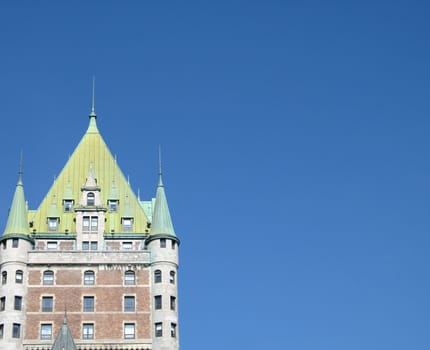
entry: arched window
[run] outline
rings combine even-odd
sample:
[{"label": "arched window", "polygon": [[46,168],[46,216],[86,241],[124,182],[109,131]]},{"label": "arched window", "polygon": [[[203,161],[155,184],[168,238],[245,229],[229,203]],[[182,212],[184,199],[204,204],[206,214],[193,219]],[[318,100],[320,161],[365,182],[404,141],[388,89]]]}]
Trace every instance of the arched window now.
[{"label": "arched window", "polygon": [[93,271],[85,271],[84,274],[84,284],[87,285],[94,285],[95,279],[95,275]]},{"label": "arched window", "polygon": [[128,271],[126,271],[124,277],[125,285],[135,285],[135,272],[130,270]]},{"label": "arched window", "polygon": [[162,274],[161,270],[155,270],[154,273],[154,282],[157,283],[161,283],[162,281]]},{"label": "arched window", "polygon": [[170,282],[171,284],[175,284],[175,271],[170,271]]},{"label": "arched window", "polygon": [[17,270],[15,276],[15,282],[18,283],[23,283],[23,271],[21,270]]},{"label": "arched window", "polygon": [[49,270],[48,271],[44,271],[43,276],[43,284],[46,285],[53,285],[54,283],[54,272]]},{"label": "arched window", "polygon": [[4,271],[2,273],[2,284],[6,284],[7,282],[7,273],[8,272]]},{"label": "arched window", "polygon": [[94,206],[95,204],[95,198],[94,193],[90,192],[87,195],[87,206]]}]

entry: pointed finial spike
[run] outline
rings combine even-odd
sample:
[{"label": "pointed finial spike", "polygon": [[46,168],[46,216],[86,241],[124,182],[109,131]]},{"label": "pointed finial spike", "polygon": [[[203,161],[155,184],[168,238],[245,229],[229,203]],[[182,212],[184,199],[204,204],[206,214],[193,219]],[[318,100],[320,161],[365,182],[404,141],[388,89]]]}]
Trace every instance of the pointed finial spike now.
[{"label": "pointed finial spike", "polygon": [[92,113],[95,113],[95,76],[93,76],[92,93]]},{"label": "pointed finial spike", "polygon": [[159,145],[158,153],[159,163],[159,179],[158,186],[163,186],[162,177],[162,168],[161,151],[161,146]]}]

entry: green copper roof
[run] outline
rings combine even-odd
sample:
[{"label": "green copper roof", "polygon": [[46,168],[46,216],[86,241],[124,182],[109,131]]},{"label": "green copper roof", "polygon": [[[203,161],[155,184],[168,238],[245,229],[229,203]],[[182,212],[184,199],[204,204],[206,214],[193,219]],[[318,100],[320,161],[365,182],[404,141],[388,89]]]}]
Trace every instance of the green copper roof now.
[{"label": "green copper roof", "polygon": [[132,218],[134,216],[133,213],[133,212],[130,206],[129,196],[127,195],[126,194],[125,201],[125,206],[124,210],[122,214],[122,217],[127,218]]},{"label": "green copper roof", "polygon": [[51,205],[48,212],[48,217],[51,218],[59,218],[60,216],[57,208],[56,197],[54,194]]},{"label": "green copper roof", "polygon": [[67,323],[67,318],[65,317],[61,328],[60,329],[52,348],[52,350],[77,350],[76,346],[73,339],[72,335]]},{"label": "green copper roof", "polygon": [[169,210],[164,188],[162,181],[162,176],[160,171],[159,177],[159,181],[156,196],[154,209],[152,219],[150,235],[160,234],[164,234],[168,235],[175,236],[175,234]]},{"label": "green copper roof", "polygon": [[[33,222],[32,232],[37,233],[48,232],[47,219],[53,204],[52,198],[56,194],[56,205],[59,215],[58,233],[67,231],[72,234],[76,232],[74,223],[75,211],[64,211],[63,204],[63,199],[74,199],[74,209],[83,205],[83,189],[100,191],[101,206],[106,206],[110,195],[112,182],[115,181],[116,196],[119,201],[118,212],[106,212],[107,220],[105,226],[105,232],[113,232],[118,233],[122,232],[121,216],[124,212],[132,213],[133,221],[132,233],[141,234],[147,234],[149,230],[147,225],[148,219],[136,196],[98,130],[95,116],[91,116],[87,130],[76,148],[37,209],[29,213],[29,221]],[[131,149],[129,154],[138,154],[139,149]]]},{"label": "green copper roof", "polygon": [[3,233],[3,236],[11,234],[23,234],[27,235],[31,232],[29,230],[28,217],[25,199],[24,193],[24,189],[22,179],[22,174],[20,170],[19,176],[11,206],[9,213],[7,222],[6,227]]},{"label": "green copper roof", "polygon": [[110,192],[109,197],[108,199],[113,200],[119,200],[119,197],[117,189],[115,184],[115,180],[113,180],[112,183]]}]

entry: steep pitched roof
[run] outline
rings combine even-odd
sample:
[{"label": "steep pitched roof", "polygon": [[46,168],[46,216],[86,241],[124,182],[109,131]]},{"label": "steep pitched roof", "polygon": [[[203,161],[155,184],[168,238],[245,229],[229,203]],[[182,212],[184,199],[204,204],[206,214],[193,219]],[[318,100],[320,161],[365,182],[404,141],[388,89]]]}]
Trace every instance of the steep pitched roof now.
[{"label": "steep pitched roof", "polygon": [[159,177],[159,181],[157,189],[154,209],[152,219],[151,231],[150,235],[163,234],[177,237],[176,236],[174,230],[166,197],[164,187],[162,180],[162,176],[160,171]]},{"label": "steep pitched roof", "polygon": [[[61,172],[36,211],[32,212],[31,220],[36,233],[47,233],[47,227],[46,222],[50,209],[53,205],[51,198],[55,198],[57,208],[62,208],[64,199],[74,199],[75,205],[80,203],[82,194],[81,189],[86,183],[89,177],[94,175],[101,190],[102,204],[106,206],[113,182],[115,180],[115,188],[119,203],[119,211],[114,213],[107,213],[106,232],[121,232],[121,216],[125,206],[127,196],[127,205],[132,212],[134,220],[132,233],[148,233],[147,223],[148,219],[125,177],[117,165],[115,160],[98,130],[96,120],[96,114],[91,112],[88,129]],[[72,212],[65,213],[59,210],[60,221],[59,226],[59,232],[75,232],[75,228],[71,219]]]},{"label": "steep pitched roof", "polygon": [[67,323],[67,319],[65,316],[62,326],[59,331],[52,348],[51,350],[77,350],[77,348],[75,344],[70,330]]},{"label": "steep pitched roof", "polygon": [[30,232],[29,229],[28,217],[24,193],[24,189],[22,179],[22,174],[20,169],[19,176],[11,206],[8,217],[7,223],[5,229],[3,233],[3,237],[8,235],[19,234],[29,235]]}]

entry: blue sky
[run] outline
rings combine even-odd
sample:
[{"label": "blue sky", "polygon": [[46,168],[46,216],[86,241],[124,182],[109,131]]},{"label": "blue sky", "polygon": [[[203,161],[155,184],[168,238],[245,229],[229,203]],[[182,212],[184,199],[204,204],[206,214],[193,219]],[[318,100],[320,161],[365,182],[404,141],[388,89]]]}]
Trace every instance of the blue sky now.
[{"label": "blue sky", "polygon": [[429,258],[430,233],[429,100],[430,91],[429,6],[423,1],[232,1],[101,1],[65,3],[43,2],[20,2],[0,4],[0,143],[2,161],[0,207],[0,220],[4,224],[16,181],[20,149],[24,152],[24,187],[31,208],[36,208],[85,131],[90,110],[92,76],[96,75],[96,109],[100,131],[135,190],[147,199],[155,195],[158,144],[163,150],[164,180],[175,228],[181,239],[180,296],[180,325],[181,347],[188,350],[239,349],[349,350],[358,349],[428,349],[430,345]]}]

